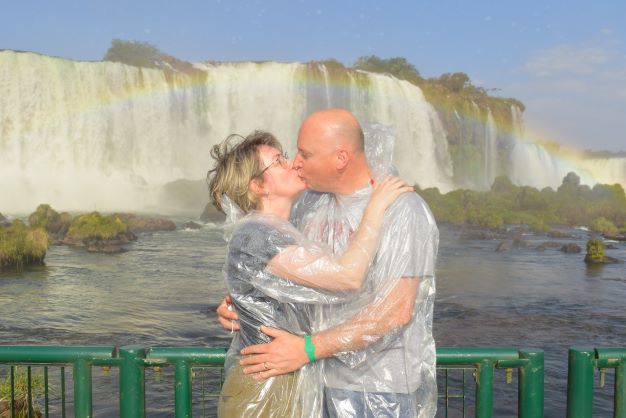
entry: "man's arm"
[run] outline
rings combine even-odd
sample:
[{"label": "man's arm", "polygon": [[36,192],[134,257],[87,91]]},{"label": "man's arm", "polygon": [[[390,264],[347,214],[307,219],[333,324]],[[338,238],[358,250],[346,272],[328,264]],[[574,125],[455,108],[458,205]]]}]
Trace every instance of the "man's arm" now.
[{"label": "man's arm", "polygon": [[[315,355],[317,359],[327,358],[341,352],[358,350],[371,345],[390,332],[408,324],[413,317],[415,304],[419,282],[419,278],[403,278],[394,281],[393,286],[380,298],[371,303],[355,316],[349,320],[335,327],[312,336],[312,341],[315,347]],[[267,327],[262,327],[262,331],[274,338],[271,343],[250,346],[243,349],[240,354],[252,356],[243,358],[240,363],[246,367],[243,372],[247,374],[256,373],[255,378],[263,379],[297,370],[310,361],[304,349],[304,338],[287,332]]]}]

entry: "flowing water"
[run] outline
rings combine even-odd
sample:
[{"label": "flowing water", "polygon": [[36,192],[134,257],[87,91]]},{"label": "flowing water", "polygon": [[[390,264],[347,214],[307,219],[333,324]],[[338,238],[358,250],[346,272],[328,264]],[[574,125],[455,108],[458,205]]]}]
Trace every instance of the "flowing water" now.
[{"label": "flowing water", "polygon": [[[207,224],[200,230],[180,230],[142,235],[125,253],[114,255],[90,254],[82,250],[64,246],[52,246],[47,254],[45,266],[19,273],[0,273],[0,344],[113,345],[138,344],[149,346],[228,346],[229,334],[216,325],[213,310],[224,294],[221,271],[225,251],[220,225]],[[459,240],[460,231],[442,225],[437,274],[437,300],[435,306],[435,338],[439,346],[501,346],[541,348],[545,350],[546,417],[564,416],[567,364],[567,348],[572,345],[601,346],[626,346],[626,323],[624,309],[626,298],[626,269],[623,263],[591,269],[586,267],[582,254],[565,254],[551,247],[542,252],[531,248],[537,243],[555,239],[533,236],[524,237],[532,244],[529,248],[499,253],[494,252],[499,240]],[[514,388],[494,400],[496,416],[513,416],[516,409]],[[608,385],[600,394],[595,410],[601,416],[609,416],[607,394],[612,393],[612,386]],[[98,397],[97,388],[94,397],[99,416],[114,416],[117,409]],[[587,232],[571,229],[574,238],[556,241],[575,242],[584,248]],[[626,242],[606,251],[609,255],[626,261]],[[172,405],[170,392],[160,396]],[[156,410],[150,416],[169,416]]]}]

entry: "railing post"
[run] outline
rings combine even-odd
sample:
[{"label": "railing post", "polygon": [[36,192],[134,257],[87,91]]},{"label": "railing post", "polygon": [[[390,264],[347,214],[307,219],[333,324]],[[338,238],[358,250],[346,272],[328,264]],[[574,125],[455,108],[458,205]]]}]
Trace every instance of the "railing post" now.
[{"label": "railing post", "polygon": [[92,372],[91,365],[85,358],[79,358],[74,361],[73,368],[74,394],[74,409],[76,418],[89,418],[93,416],[92,405]]},{"label": "railing post", "polygon": [[519,370],[518,399],[518,412],[519,418],[540,418],[544,416],[544,350],[528,349],[519,351],[519,355],[521,359],[526,359],[529,361]]},{"label": "railing post", "polygon": [[192,414],[191,407],[192,406],[191,399],[192,398],[191,393],[192,384],[191,379],[191,369],[188,363],[183,360],[178,360],[175,365],[175,414],[176,418],[190,418]]},{"label": "railing post", "polygon": [[147,351],[141,346],[126,346],[119,349],[120,365],[119,379],[120,395],[120,414],[122,418],[145,418],[145,370],[143,362]]},{"label": "railing post", "polygon": [[476,398],[476,418],[489,418],[492,416],[493,408],[493,381],[494,369],[493,362],[489,360],[482,360],[477,366]]},{"label": "railing post", "polygon": [[585,348],[573,347],[569,349],[568,372],[567,412],[567,418],[592,418],[593,393],[594,377],[593,373],[594,367],[594,350]]},{"label": "railing post", "polygon": [[626,356],[620,359],[620,363],[615,369],[614,403],[614,418],[626,418]]}]

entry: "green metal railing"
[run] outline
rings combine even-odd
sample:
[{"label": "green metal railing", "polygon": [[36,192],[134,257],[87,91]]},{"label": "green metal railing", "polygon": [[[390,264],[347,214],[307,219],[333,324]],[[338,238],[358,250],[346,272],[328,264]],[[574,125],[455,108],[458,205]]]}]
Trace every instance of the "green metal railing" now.
[{"label": "green metal railing", "polygon": [[[534,349],[518,350],[514,348],[438,348],[437,353],[437,367],[457,366],[455,367],[473,366],[476,385],[475,396],[475,418],[487,418],[492,416],[493,408],[494,370],[503,369],[507,372],[507,381],[513,369],[518,369],[518,418],[538,418],[543,417],[544,403],[544,356],[543,351]],[[447,403],[444,410],[447,417]]]},{"label": "green metal railing", "polygon": [[613,403],[613,418],[626,418],[626,348],[608,348],[598,349],[578,347],[574,347],[569,350],[568,375],[568,391],[567,418],[591,418],[594,395],[594,369],[598,368],[600,385],[603,388],[607,369],[614,369],[615,373]]},{"label": "green metal railing", "polygon": [[[144,417],[146,413],[146,368],[174,367],[174,408],[176,417],[190,417],[192,413],[192,367],[223,367],[226,349],[189,347],[169,348],[146,348],[142,346],[127,346],[117,349],[113,347],[62,347],[40,346],[0,346],[0,364],[10,364],[12,377],[14,365],[20,364],[30,366],[43,366],[47,377],[47,367],[53,365],[64,367],[71,366],[73,372],[74,410],[75,417],[92,417],[92,366],[119,367],[119,414],[125,418]],[[503,369],[508,373],[514,369],[518,369],[518,412],[520,418],[543,418],[543,352],[539,350],[519,350],[512,348],[485,349],[481,348],[438,348],[437,353],[438,368],[448,369],[461,368],[471,368],[476,383],[475,398],[475,416],[479,418],[491,417],[493,409],[494,370]],[[29,394],[28,417],[33,416],[32,398]],[[43,415],[48,417],[47,398],[46,394],[46,405]],[[14,405],[14,396],[11,397],[12,409]],[[64,404],[64,388],[61,389]]]}]

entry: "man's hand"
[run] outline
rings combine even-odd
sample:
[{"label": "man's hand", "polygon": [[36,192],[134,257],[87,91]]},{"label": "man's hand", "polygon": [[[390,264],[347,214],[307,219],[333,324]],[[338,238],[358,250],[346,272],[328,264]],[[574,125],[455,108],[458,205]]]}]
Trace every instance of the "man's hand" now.
[{"label": "man's hand", "polygon": [[269,343],[249,346],[241,350],[241,355],[251,355],[241,359],[240,364],[247,367],[242,370],[246,374],[257,373],[253,376],[258,380],[268,379],[267,378],[292,372],[299,369],[310,361],[304,349],[304,339],[285,331],[269,327],[262,326],[261,331],[274,339]]},{"label": "man's hand", "polygon": [[230,296],[226,295],[221,303],[217,309],[218,320],[224,329],[232,332],[237,331],[240,329],[238,313],[234,309],[232,304],[232,300]]}]

